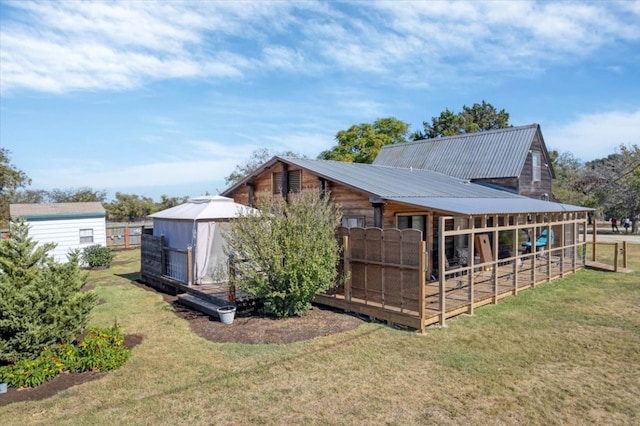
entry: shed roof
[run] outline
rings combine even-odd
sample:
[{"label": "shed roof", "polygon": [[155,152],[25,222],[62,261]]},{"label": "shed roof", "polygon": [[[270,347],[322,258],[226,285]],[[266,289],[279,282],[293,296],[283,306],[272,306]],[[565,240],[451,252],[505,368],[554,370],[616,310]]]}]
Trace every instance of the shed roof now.
[{"label": "shed roof", "polygon": [[185,203],[150,215],[148,216],[154,219],[181,220],[204,220],[227,219],[235,217],[241,214],[246,214],[256,210],[241,204],[235,203],[233,199],[217,195],[215,196],[204,196],[190,199]]},{"label": "shed roof", "polygon": [[[536,134],[540,132],[538,124],[530,125],[437,138],[383,146],[373,164],[375,165],[430,170],[465,179],[481,179],[511,177],[518,177],[526,161],[533,140]],[[540,133],[540,138],[543,144],[542,137]]]},{"label": "shed roof", "polygon": [[10,215],[12,218],[17,217],[23,217],[29,220],[34,220],[38,219],[42,220],[51,219],[74,219],[81,218],[102,217],[106,217],[106,212],[103,206],[100,202],[74,202],[70,203],[43,203],[39,204],[35,203],[25,204],[10,204]]}]

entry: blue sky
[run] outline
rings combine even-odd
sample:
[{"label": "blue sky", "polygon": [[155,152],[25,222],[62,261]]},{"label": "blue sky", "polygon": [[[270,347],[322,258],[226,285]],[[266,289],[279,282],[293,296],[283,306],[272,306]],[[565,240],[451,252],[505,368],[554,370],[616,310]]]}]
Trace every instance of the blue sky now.
[{"label": "blue sky", "polygon": [[0,0],[0,146],[10,149],[12,162],[32,179],[31,189],[88,187],[109,192],[108,201],[117,191],[153,197],[215,194],[225,189],[224,178],[257,148],[297,152],[313,158],[335,144],[334,134],[353,125],[392,115],[410,124],[413,131],[446,108],[455,111],[483,100],[509,112],[511,125],[540,124],[548,147],[587,161],[613,153],[620,144],[640,144],[640,1],[557,2],[550,1],[358,2],[249,1],[245,2],[167,1],[102,2],[98,1],[37,2]]}]

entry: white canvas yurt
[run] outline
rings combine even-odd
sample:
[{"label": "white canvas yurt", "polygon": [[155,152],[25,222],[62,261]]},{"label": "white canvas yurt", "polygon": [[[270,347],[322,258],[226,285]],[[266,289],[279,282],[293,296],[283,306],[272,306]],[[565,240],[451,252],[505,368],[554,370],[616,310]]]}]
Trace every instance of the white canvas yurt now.
[{"label": "white canvas yurt", "polygon": [[[235,203],[233,199],[221,196],[202,196],[190,199],[186,203],[149,215],[153,220],[153,236],[164,236],[166,247],[184,250],[191,246],[193,253],[193,278],[195,284],[206,284],[228,280],[228,259],[224,252],[224,235],[230,228],[229,219],[255,211],[249,207]],[[186,277],[175,277],[186,281]]]}]

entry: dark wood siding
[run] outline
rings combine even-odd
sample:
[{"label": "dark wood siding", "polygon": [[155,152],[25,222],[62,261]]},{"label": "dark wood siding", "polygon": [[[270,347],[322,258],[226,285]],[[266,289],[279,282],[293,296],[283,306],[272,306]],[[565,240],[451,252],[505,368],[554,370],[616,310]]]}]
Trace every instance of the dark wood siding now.
[{"label": "dark wood siding", "polygon": [[[552,177],[550,167],[548,163],[549,159],[538,134],[537,134],[531,144],[530,152],[522,169],[519,181],[519,194],[527,197],[540,199],[545,197],[545,193],[552,200]],[[541,156],[541,180],[537,182],[533,182],[533,159],[532,152],[539,152]]]}]

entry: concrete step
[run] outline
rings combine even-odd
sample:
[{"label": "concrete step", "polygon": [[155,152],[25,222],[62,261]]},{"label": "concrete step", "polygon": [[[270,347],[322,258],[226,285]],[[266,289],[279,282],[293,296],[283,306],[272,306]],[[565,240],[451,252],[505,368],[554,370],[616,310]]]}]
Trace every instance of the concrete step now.
[{"label": "concrete step", "polygon": [[178,295],[178,301],[182,304],[198,311],[202,312],[215,318],[219,319],[219,315],[217,309],[223,306],[228,306],[221,304],[216,304],[210,301],[209,301],[188,293]]}]

